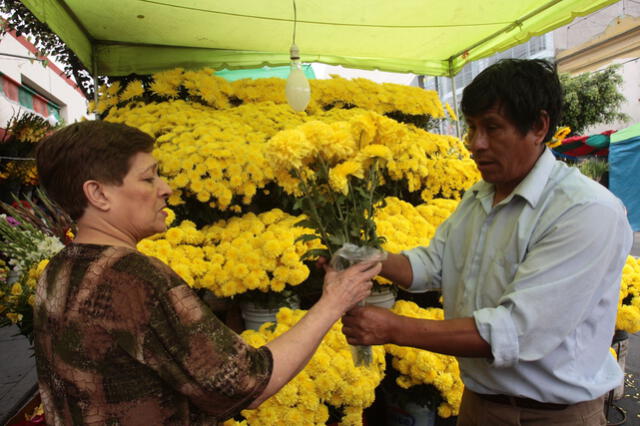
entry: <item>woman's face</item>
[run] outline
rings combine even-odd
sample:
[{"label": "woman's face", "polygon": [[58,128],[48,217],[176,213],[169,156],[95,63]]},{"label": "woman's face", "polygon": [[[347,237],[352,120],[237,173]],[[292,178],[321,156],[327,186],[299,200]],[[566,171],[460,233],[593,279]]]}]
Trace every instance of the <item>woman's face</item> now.
[{"label": "woman's face", "polygon": [[166,205],[166,200],[172,192],[166,181],[159,177],[157,162],[150,153],[141,152],[134,155],[131,159],[131,164],[128,172],[120,186],[107,186],[105,190],[109,192],[111,203],[111,217],[116,227],[137,242],[144,238],[159,232],[163,232],[166,228],[165,221],[166,214],[163,210]]}]

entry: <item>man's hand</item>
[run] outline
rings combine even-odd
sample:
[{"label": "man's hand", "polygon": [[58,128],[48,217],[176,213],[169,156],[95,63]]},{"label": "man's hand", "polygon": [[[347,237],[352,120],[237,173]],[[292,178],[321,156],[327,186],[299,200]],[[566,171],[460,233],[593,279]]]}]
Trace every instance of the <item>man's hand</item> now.
[{"label": "man's hand", "polygon": [[366,345],[395,344],[401,346],[408,346],[454,356],[491,358],[492,354],[490,345],[480,336],[472,317],[443,320],[429,320],[398,315],[386,309],[373,306],[354,307],[343,316],[343,332],[351,345]]},{"label": "man's hand", "polygon": [[343,326],[343,332],[347,338],[348,343],[355,345],[376,345],[393,343],[394,330],[401,317],[386,309],[374,306],[366,306],[364,307],[355,307],[346,313],[342,318]]}]

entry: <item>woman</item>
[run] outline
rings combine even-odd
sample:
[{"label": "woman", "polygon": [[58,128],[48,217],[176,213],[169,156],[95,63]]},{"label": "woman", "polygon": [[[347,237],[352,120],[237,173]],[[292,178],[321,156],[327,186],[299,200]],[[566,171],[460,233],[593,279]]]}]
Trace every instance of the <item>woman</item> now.
[{"label": "woman", "polygon": [[184,281],[165,264],[136,250],[137,241],[166,229],[164,208],[171,189],[158,175],[158,165],[151,155],[154,141],[148,134],[124,125],[99,121],[88,121],[67,126],[39,143],[36,159],[40,180],[46,191],[77,223],[78,231],[75,240],[51,260],[38,285],[34,319],[35,347],[40,389],[48,425],[85,424],[156,425],[165,424],[215,424],[247,408],[253,408],[275,393],[302,369],[334,322],[370,292],[371,278],[379,272],[380,264],[360,264],[341,272],[327,269],[322,296],[301,321],[286,334],[258,349],[252,348],[217,319]]}]

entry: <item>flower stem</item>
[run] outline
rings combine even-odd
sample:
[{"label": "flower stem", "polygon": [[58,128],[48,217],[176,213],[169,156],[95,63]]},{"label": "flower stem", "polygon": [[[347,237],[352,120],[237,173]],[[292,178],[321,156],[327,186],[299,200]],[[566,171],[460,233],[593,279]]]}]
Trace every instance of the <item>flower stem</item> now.
[{"label": "flower stem", "polygon": [[309,190],[309,188],[306,184],[305,180],[298,174],[297,170],[294,170],[296,177],[300,180],[303,191],[307,196],[307,202],[309,203],[310,209],[312,216],[314,216],[310,219],[316,223],[321,235],[322,239],[326,244],[330,254],[330,256],[333,256],[333,252],[328,236],[316,207],[314,200],[313,194]]}]

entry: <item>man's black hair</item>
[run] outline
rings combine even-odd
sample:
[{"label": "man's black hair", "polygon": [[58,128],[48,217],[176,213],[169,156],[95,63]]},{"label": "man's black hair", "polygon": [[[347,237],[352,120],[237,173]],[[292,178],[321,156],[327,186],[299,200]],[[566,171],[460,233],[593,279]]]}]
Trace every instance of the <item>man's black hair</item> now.
[{"label": "man's black hair", "polygon": [[541,111],[546,111],[549,117],[549,129],[544,141],[549,141],[555,133],[562,109],[562,89],[558,76],[555,64],[545,60],[504,59],[483,70],[463,91],[461,110],[465,116],[475,116],[486,111],[495,105],[499,106],[506,115],[516,126],[522,134],[526,134],[539,119]]}]

